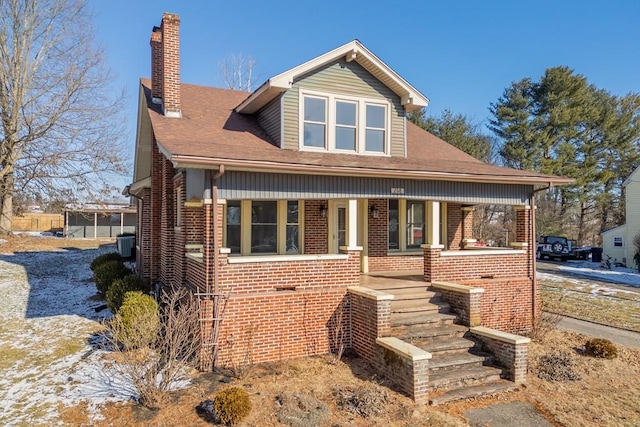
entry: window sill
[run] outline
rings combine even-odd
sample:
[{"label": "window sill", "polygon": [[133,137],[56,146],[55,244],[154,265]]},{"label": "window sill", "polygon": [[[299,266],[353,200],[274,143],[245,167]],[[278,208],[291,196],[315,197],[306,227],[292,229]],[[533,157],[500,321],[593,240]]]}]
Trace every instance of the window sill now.
[{"label": "window sill", "polygon": [[518,255],[525,254],[528,252],[525,250],[519,250],[506,248],[502,249],[498,248],[492,249],[481,248],[483,249],[467,249],[455,251],[442,251],[440,254],[441,257],[471,256],[496,255]]},{"label": "window sill", "polygon": [[185,254],[186,259],[190,259],[200,263],[203,263],[203,253],[195,252],[189,252]]},{"label": "window sill", "polygon": [[340,260],[347,260],[350,256],[347,254],[320,254],[314,255],[304,254],[302,255],[278,255],[256,256],[239,256],[229,257],[226,261],[230,264],[254,263],[273,262],[288,262],[311,261]]}]

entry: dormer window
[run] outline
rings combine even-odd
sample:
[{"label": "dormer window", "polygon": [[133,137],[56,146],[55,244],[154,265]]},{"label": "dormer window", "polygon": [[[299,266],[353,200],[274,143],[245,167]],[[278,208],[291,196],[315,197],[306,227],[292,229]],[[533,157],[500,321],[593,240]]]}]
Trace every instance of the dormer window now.
[{"label": "dormer window", "polygon": [[389,153],[389,136],[388,127],[390,106],[386,100],[366,99],[300,90],[300,115],[302,119],[300,125],[300,150],[326,151],[363,154],[384,155]]}]

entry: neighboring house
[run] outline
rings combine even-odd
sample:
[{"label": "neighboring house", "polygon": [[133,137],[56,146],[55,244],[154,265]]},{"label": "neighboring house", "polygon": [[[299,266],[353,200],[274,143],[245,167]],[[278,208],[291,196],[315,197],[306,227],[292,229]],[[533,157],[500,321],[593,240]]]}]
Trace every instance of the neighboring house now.
[{"label": "neighboring house", "polygon": [[127,203],[79,203],[75,204],[66,204],[64,212],[64,236],[71,238],[88,238],[92,239],[103,238],[114,238],[118,235],[127,232],[133,234],[136,230],[137,214],[136,209]]},{"label": "neighboring house", "polygon": [[634,258],[636,249],[633,243],[634,237],[640,233],[640,215],[636,214],[640,211],[640,167],[637,167],[623,183],[625,190],[625,212],[626,224],[613,228],[602,233],[603,250],[603,254],[615,259],[631,268],[636,268]]},{"label": "neighboring house", "polygon": [[[218,363],[263,362],[326,353],[340,343],[380,367],[406,379],[401,388],[418,401],[425,401],[429,384],[418,378],[432,354],[394,339],[392,293],[369,289],[366,280],[387,281],[396,288],[404,283],[424,292],[424,281],[436,286],[466,326],[482,326],[514,333],[529,331],[539,308],[532,243],[532,202],[535,189],[571,182],[567,179],[484,164],[409,122],[405,114],[426,106],[429,100],[356,40],[271,78],[251,93],[185,84],[179,81],[179,16],[164,13],[161,28],[155,27],[151,37],[152,79],[141,79],[134,179],[126,191],[138,199],[137,264],[139,274],[154,284],[191,287],[201,299],[204,354],[208,358],[217,345]],[[473,248],[472,207],[486,204],[515,206],[517,229],[510,248]],[[509,376],[521,381],[524,370],[512,364],[527,357],[515,347],[527,340],[509,335],[495,350],[512,358]],[[394,274],[409,270],[422,281],[393,281]],[[491,341],[497,334],[483,328],[475,331]],[[389,368],[394,360],[410,362]],[[443,307],[427,301],[423,305]]]}]

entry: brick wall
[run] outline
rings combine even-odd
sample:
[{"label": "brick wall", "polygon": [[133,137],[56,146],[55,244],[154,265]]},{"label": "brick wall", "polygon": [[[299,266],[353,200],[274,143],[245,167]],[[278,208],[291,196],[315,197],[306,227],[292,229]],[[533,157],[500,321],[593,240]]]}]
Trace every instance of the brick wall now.
[{"label": "brick wall", "polygon": [[351,304],[352,339],[353,347],[357,354],[372,363],[376,361],[378,349],[376,342],[376,338],[386,336],[390,333],[391,326],[390,325],[391,299],[385,299],[377,300],[368,296],[361,295],[351,292],[349,296]]},{"label": "brick wall", "polygon": [[150,270],[149,277],[152,283],[158,281],[160,274],[160,251],[161,245],[160,240],[162,225],[161,226],[163,182],[162,168],[164,156],[159,152],[156,141],[154,140],[151,156],[151,176],[150,207],[150,240],[149,248]]},{"label": "brick wall", "polygon": [[136,255],[136,264],[140,275],[143,279],[151,281],[151,277],[152,251],[151,247],[152,237],[152,214],[151,189],[145,188],[142,193],[140,202],[138,215],[139,221],[136,228],[137,236],[137,240],[139,248]]},{"label": "brick wall", "polygon": [[368,222],[368,268],[370,272],[410,270],[418,270],[422,269],[423,263],[423,256],[422,252],[418,252],[414,255],[389,255],[388,247],[389,243],[388,230],[388,199],[369,199],[369,204],[377,209],[379,214],[378,218],[374,218],[369,215]]},{"label": "brick wall", "polygon": [[[184,203],[186,202],[185,175],[184,170],[174,175],[172,180],[173,198],[174,207],[173,210],[173,246],[172,250],[173,262],[173,283],[182,285],[185,280],[186,271],[185,246],[187,242],[186,231],[186,223]],[[183,214],[178,216],[175,210],[179,208]]]},{"label": "brick wall", "polygon": [[[333,344],[331,338],[334,334],[336,319],[342,317],[344,330],[348,332],[348,315],[338,313],[343,311],[348,314],[349,308],[345,302],[346,288],[308,290],[303,292],[285,291],[266,294],[249,294],[232,296],[223,315],[224,319],[221,327],[219,362],[222,366],[235,367],[239,365],[287,359],[328,353]],[[350,336],[344,336],[346,344],[350,347]]]},{"label": "brick wall", "polygon": [[329,252],[328,247],[328,212],[326,217],[322,218],[321,211],[322,207],[328,207],[328,200],[305,200],[304,219],[304,225],[305,229],[304,238],[304,252],[307,254],[325,254]]},{"label": "brick wall", "polygon": [[458,250],[462,249],[462,241],[463,237],[462,206],[459,204],[451,203],[447,203],[447,237],[446,248],[449,250]]},{"label": "brick wall", "polygon": [[173,179],[175,172],[171,163],[163,155],[161,172],[162,176],[162,187],[160,221],[160,259],[159,278],[160,282],[165,285],[173,283],[176,268],[173,264],[175,261],[174,252],[175,248],[174,231],[174,215],[175,211],[174,196]]}]

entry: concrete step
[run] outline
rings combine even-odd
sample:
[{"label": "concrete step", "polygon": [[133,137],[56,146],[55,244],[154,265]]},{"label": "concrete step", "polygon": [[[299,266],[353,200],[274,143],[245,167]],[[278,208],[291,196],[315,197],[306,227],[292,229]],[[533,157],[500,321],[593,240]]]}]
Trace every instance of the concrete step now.
[{"label": "concrete step", "polygon": [[429,362],[429,369],[431,373],[439,370],[448,370],[457,369],[463,366],[473,365],[478,366],[488,365],[492,358],[490,354],[486,353],[473,353],[468,351],[463,353],[444,353],[446,354],[438,353],[434,354],[433,357]]},{"label": "concrete step", "polygon": [[436,301],[437,302],[431,302],[427,299],[421,300],[412,300],[391,300],[391,313],[418,313],[423,312],[446,313],[450,313],[450,307],[448,303]]},{"label": "concrete step", "polygon": [[477,344],[473,341],[468,339],[462,338],[437,337],[430,339],[424,339],[414,340],[411,344],[431,353],[435,356],[435,353],[445,354],[456,353],[465,353]]},{"label": "concrete step", "polygon": [[452,389],[438,395],[434,396],[429,399],[429,403],[433,406],[453,401],[470,398],[484,396],[492,396],[500,393],[517,391],[519,388],[516,384],[510,381],[500,380],[495,382]]},{"label": "concrete step", "polygon": [[427,290],[426,286],[419,288],[410,288],[396,289],[385,291],[394,295],[394,300],[419,299],[439,297],[440,293],[436,291]]},{"label": "concrete step", "polygon": [[465,386],[496,382],[501,379],[502,369],[492,366],[479,366],[470,365],[466,366],[461,366],[457,369],[453,370],[438,370],[429,374],[429,386],[432,390],[446,388],[459,388]]},{"label": "concrete step", "polygon": [[434,326],[433,324],[425,325],[420,324],[407,327],[399,334],[397,329],[392,329],[392,335],[402,340],[430,339],[433,338],[438,337],[461,338],[468,332],[469,328],[465,326],[452,324],[453,325],[442,325]]},{"label": "concrete step", "polygon": [[448,324],[451,325],[457,318],[457,316],[452,314],[435,312],[431,313],[391,313],[390,320],[392,328],[399,327],[405,327],[413,325],[425,325],[440,326]]}]

